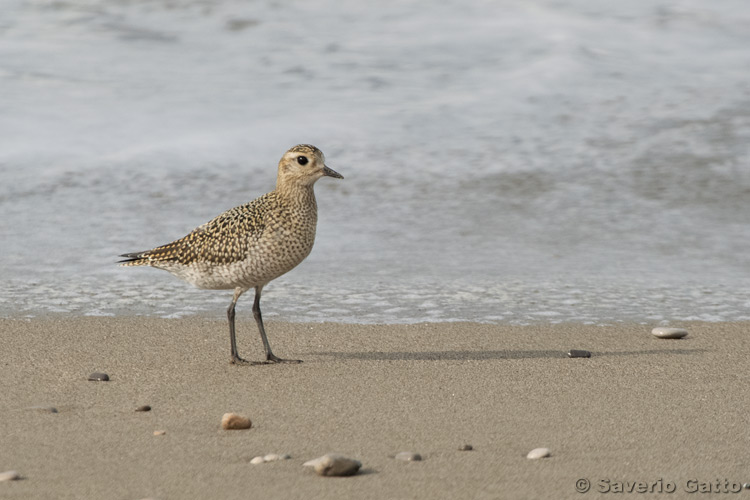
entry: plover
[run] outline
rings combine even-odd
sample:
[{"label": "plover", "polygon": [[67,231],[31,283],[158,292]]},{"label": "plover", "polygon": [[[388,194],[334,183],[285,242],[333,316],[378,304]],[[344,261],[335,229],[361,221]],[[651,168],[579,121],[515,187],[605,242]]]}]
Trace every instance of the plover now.
[{"label": "plover", "polygon": [[276,189],[246,204],[229,210],[200,226],[181,239],[147,251],[123,254],[122,266],[150,266],[165,270],[199,288],[208,289],[234,289],[233,297],[227,311],[230,337],[232,363],[249,363],[238,355],[235,333],[235,306],[240,296],[250,288],[255,288],[255,298],[252,310],[262,339],[266,359],[263,363],[296,362],[300,360],[284,360],[274,355],[270,347],[263,324],[260,307],[261,293],[265,285],[294,268],[305,259],[312,249],[316,233],[317,207],[313,189],[314,183],[323,176],[343,179],[343,176],[326,166],[324,154],[313,145],[297,145],[287,151],[279,161]]}]

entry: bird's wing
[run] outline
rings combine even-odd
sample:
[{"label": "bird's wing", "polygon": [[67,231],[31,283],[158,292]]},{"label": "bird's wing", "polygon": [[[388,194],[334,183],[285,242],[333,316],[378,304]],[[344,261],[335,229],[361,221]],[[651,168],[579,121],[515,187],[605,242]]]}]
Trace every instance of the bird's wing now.
[{"label": "bird's wing", "polygon": [[196,262],[226,264],[247,258],[251,240],[260,236],[264,229],[263,214],[258,212],[254,202],[231,209],[200,226],[182,238],[147,251],[123,254],[126,259],[121,261],[121,265],[129,266],[150,265],[174,262],[186,265]]}]

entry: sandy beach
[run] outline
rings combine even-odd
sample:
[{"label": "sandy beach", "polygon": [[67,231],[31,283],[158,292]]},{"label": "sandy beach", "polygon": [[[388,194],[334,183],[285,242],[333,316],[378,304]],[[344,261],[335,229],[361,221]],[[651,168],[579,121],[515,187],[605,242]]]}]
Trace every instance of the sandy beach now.
[{"label": "sandy beach", "polygon": [[[379,498],[587,498],[643,485],[676,499],[708,489],[726,491],[750,481],[748,337],[749,323],[683,323],[690,336],[680,340],[655,339],[649,332],[654,325],[617,324],[612,326],[556,325],[515,326],[460,323],[393,325],[304,324],[268,322],[269,339],[277,355],[305,360],[300,365],[230,366],[226,322],[211,318],[164,319],[116,318],[0,319],[2,400],[0,404],[0,471],[17,470],[23,479],[0,483],[0,499],[38,499]],[[301,463],[332,451],[360,460],[364,465],[357,477],[321,478]],[[245,358],[259,360],[263,352],[253,321],[238,321],[239,351]],[[225,412],[236,412],[253,419],[252,430],[221,431],[220,420]],[[249,464],[253,456],[288,452],[292,459],[258,465]],[[422,462],[402,462],[391,457],[402,450],[421,453]],[[551,449],[551,457],[529,461],[525,454],[538,446]],[[591,359],[569,359],[565,353],[572,348],[590,350]],[[96,370],[110,374],[110,382],[87,382],[87,376]],[[577,480],[587,479],[591,491],[576,492]],[[139,405],[151,405],[151,412],[135,412]],[[463,444],[472,444],[473,451],[458,451]],[[33,407],[55,407],[57,414]]]}]

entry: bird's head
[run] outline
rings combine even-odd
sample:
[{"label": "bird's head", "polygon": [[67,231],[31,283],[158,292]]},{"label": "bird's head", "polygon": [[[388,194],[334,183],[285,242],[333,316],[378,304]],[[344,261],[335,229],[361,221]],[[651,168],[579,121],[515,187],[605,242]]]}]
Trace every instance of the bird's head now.
[{"label": "bird's head", "polygon": [[288,185],[293,184],[305,186],[310,186],[320,178],[326,176],[343,179],[343,176],[325,165],[325,158],[323,154],[316,146],[302,144],[293,147],[286,152],[279,162],[278,175],[278,184],[283,185]]}]

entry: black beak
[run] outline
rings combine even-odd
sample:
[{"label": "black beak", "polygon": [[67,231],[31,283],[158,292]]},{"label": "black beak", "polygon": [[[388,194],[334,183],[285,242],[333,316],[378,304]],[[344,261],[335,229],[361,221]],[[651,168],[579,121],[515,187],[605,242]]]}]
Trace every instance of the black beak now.
[{"label": "black beak", "polygon": [[340,174],[332,169],[326,166],[324,166],[323,172],[325,176],[329,176],[334,178],[343,179],[344,177]]}]

